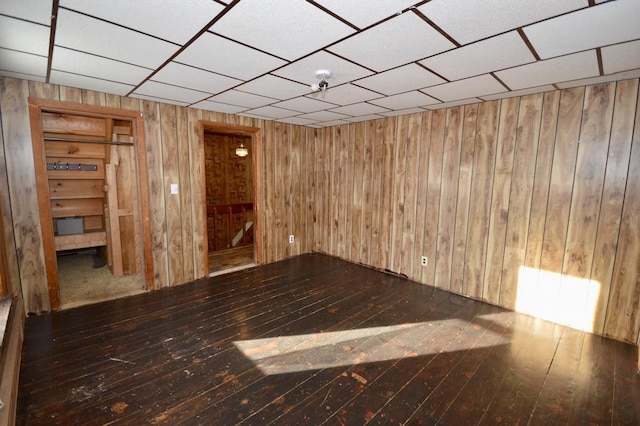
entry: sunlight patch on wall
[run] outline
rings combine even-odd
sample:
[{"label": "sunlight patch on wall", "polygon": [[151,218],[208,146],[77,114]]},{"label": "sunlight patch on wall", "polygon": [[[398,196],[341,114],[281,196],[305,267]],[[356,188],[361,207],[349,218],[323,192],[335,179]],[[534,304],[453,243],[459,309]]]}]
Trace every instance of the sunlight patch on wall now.
[{"label": "sunlight patch on wall", "polygon": [[[387,361],[438,353],[443,351],[443,341],[439,340],[432,342],[428,339],[430,331],[435,327],[445,326],[451,329],[452,340],[447,339],[445,352],[449,352],[487,347],[492,345],[478,345],[476,341],[468,342],[454,339],[457,333],[469,325],[468,321],[455,319],[448,320],[414,323],[338,331],[237,341],[233,343],[247,358],[251,359],[264,374],[271,375],[353,365],[364,363]],[[486,329],[485,333],[497,334]],[[482,339],[486,341],[495,339]],[[472,325],[479,328],[482,326]]]},{"label": "sunlight patch on wall", "polygon": [[593,332],[598,300],[600,296],[600,282],[592,280],[574,277],[553,272],[522,266],[519,271],[518,288],[516,304],[516,311],[588,332]]}]

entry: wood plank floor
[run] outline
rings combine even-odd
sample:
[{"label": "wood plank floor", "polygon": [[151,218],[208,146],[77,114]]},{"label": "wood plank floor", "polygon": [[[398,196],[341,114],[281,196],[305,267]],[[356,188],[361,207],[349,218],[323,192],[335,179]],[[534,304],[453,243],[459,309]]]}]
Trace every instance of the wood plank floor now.
[{"label": "wood plank floor", "polygon": [[636,374],[637,348],[458,296],[319,254],[311,254],[186,285],[27,319],[19,392],[18,425],[186,424],[309,425],[418,424],[640,424],[640,376]]}]

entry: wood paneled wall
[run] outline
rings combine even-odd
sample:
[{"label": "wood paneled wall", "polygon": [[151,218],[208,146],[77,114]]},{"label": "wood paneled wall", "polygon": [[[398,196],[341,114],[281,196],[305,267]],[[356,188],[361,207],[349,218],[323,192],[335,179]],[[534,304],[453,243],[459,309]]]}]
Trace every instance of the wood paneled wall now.
[{"label": "wood paneled wall", "polygon": [[[310,186],[315,192],[314,250],[402,274],[413,280],[636,344],[640,327],[640,110],[638,106],[638,79],[481,103],[318,130],[308,130],[316,163]],[[428,266],[420,266],[421,255],[428,257]]]},{"label": "wood paneled wall", "polygon": [[[0,193],[5,236],[4,247],[9,251],[9,273],[14,293],[22,289],[27,311],[37,313],[50,310],[39,219],[27,101],[31,97],[140,111],[144,115],[150,200],[154,272],[154,287],[159,288],[181,284],[204,276],[204,243],[205,233],[201,194],[202,176],[198,129],[198,120],[242,125],[259,128],[262,139],[263,170],[258,171],[262,180],[262,207],[258,219],[262,221],[264,262],[271,262],[311,251],[313,239],[306,233],[313,219],[306,176],[308,167],[304,162],[316,160],[306,155],[306,130],[298,126],[187,108],[67,87],[0,77],[1,148],[0,153]],[[170,194],[171,183],[179,184],[179,195]],[[289,233],[296,235],[295,244],[288,244]]]},{"label": "wood paneled wall", "polygon": [[[39,224],[27,110],[28,96],[135,110],[144,114],[152,225],[155,288],[180,284],[204,275],[204,219],[200,202],[202,175],[198,133],[198,120],[250,126],[260,128],[261,171],[261,208],[263,262],[268,263],[314,250],[405,275],[413,280],[637,344],[640,322],[640,114],[638,106],[638,80],[583,87],[321,129],[316,129],[186,108],[60,86],[0,78],[1,141],[0,192],[11,281],[15,292],[21,286],[29,313],[49,310]],[[521,305],[523,299],[533,299],[542,312]],[[567,309],[566,302],[579,298],[578,311]],[[593,311],[591,324],[580,323],[589,309]],[[179,195],[170,195],[170,183],[179,183]],[[420,266],[421,255],[428,257],[428,266]],[[290,233],[296,236],[294,245],[287,242]]]}]

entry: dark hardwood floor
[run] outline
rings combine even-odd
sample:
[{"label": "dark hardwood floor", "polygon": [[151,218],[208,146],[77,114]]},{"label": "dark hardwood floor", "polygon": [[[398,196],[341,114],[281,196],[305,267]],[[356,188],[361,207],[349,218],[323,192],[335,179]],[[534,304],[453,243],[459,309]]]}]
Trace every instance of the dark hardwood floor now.
[{"label": "dark hardwood floor", "polygon": [[455,425],[480,424],[640,424],[640,376],[636,374],[637,348],[458,296],[323,255],[313,254],[172,288],[27,319],[19,392],[18,425],[187,424],[225,425],[238,423],[255,425],[336,424],[432,424]]}]

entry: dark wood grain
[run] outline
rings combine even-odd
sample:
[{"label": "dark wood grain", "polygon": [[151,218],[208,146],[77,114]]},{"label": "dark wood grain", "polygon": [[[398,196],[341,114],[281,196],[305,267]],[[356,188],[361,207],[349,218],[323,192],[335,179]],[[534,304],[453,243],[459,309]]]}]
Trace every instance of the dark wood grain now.
[{"label": "dark wood grain", "polygon": [[20,381],[17,425],[188,424],[349,424],[635,424],[640,421],[640,378],[635,372],[638,348],[513,312],[321,254],[309,254],[274,263],[118,300],[27,318]]}]

